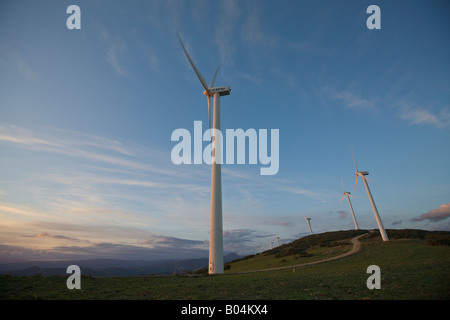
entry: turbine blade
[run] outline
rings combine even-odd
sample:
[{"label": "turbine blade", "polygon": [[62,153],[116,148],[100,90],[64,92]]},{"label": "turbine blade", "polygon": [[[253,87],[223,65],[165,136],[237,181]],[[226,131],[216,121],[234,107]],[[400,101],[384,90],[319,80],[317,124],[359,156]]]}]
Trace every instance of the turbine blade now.
[{"label": "turbine blade", "polygon": [[209,89],[213,87],[214,85],[215,79],[218,72],[220,68],[220,65],[219,65],[216,71],[210,84]]},{"label": "turbine blade", "polygon": [[341,180],[344,193],[345,191],[343,180],[343,177],[341,177]]},{"label": "turbine blade", "polygon": [[208,91],[208,88],[205,80],[199,71],[190,57],[182,41],[180,36],[177,31],[177,36],[179,40],[181,46],[191,65],[194,70],[204,89]]},{"label": "turbine blade", "polygon": [[356,187],[358,179],[358,174],[356,174],[355,186],[354,191],[356,190]]},{"label": "turbine blade", "polygon": [[358,171],[355,159],[353,148],[352,149],[352,153],[355,166],[355,169],[357,173]]},{"label": "turbine blade", "polygon": [[345,195],[344,193],[339,203],[340,205],[342,201],[345,196]]}]

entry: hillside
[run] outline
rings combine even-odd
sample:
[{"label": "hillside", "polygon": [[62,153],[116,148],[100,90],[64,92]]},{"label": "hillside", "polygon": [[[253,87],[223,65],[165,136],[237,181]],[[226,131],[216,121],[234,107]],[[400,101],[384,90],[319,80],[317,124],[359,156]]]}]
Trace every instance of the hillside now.
[{"label": "hillside", "polygon": [[[312,234],[255,255],[251,255],[225,263],[225,273],[231,273],[249,271],[261,270],[269,268],[282,267],[323,260],[338,256],[350,250],[352,238],[365,234],[360,241],[371,241],[382,240],[378,230],[345,230],[326,232],[318,234]],[[405,239],[412,239],[424,241],[428,244],[445,245],[450,245],[450,231],[430,231],[415,229],[388,229],[386,230],[390,240]],[[207,274],[207,269],[203,268],[194,272],[197,274]]]}]

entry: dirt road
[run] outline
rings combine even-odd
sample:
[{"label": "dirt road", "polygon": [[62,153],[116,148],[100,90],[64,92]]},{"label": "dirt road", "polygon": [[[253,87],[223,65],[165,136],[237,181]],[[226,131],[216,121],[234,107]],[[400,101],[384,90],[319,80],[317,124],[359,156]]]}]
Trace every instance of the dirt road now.
[{"label": "dirt road", "polygon": [[333,257],[326,259],[300,264],[288,266],[272,268],[263,269],[259,270],[247,271],[232,273],[226,273],[229,274],[241,274],[259,272],[264,272],[278,270],[289,269],[293,269],[297,267],[301,267],[306,266],[317,264],[334,260],[340,259],[354,254],[361,250],[362,246],[360,242],[359,243],[359,238],[366,235],[367,234],[363,234],[351,239],[352,245],[352,249],[347,252],[343,254]]}]

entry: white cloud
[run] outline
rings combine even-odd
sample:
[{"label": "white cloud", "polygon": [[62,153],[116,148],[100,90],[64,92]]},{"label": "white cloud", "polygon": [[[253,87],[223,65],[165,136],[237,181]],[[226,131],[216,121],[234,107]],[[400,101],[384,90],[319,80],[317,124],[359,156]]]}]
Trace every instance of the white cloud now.
[{"label": "white cloud", "polygon": [[409,104],[403,104],[400,111],[400,119],[404,120],[413,125],[432,125],[441,128],[450,126],[450,113],[448,108],[444,108],[437,114],[433,113],[433,112],[422,107],[413,106]]},{"label": "white cloud", "polygon": [[423,99],[417,94],[412,94],[407,95],[400,99],[394,100],[392,105],[398,108],[398,115],[400,119],[405,121],[412,125],[429,125],[438,128],[450,127],[450,105],[442,106],[436,101],[427,101],[427,104],[423,103]]},{"label": "white cloud", "polygon": [[450,203],[446,203],[448,204],[442,204],[439,208],[430,210],[431,211],[426,212],[415,218],[412,218],[411,221],[416,222],[426,220],[430,221],[435,222],[446,219],[450,217]]},{"label": "white cloud", "polygon": [[327,87],[323,91],[328,94],[333,100],[338,100],[342,101],[344,107],[348,109],[358,110],[365,111],[373,111],[377,109],[373,102],[364,98],[359,95],[345,90],[337,91],[334,89]]}]

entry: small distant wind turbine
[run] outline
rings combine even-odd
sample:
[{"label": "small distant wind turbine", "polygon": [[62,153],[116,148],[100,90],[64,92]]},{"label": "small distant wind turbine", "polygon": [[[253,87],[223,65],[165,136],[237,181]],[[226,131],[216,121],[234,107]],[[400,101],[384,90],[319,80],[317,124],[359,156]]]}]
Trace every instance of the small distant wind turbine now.
[{"label": "small distant wind turbine", "polygon": [[309,215],[308,217],[304,217],[304,218],[307,222],[308,227],[310,232],[311,235],[312,233],[312,231],[310,222],[311,218],[309,218]]},{"label": "small distant wind turbine", "polygon": [[176,33],[182,48],[204,89],[203,94],[207,96],[208,104],[208,109],[209,125],[211,129],[210,97],[213,97],[214,101],[213,119],[212,146],[213,153],[211,185],[211,215],[210,236],[209,259],[209,274],[220,274],[224,272],[223,253],[223,240],[222,217],[222,203],[221,180],[221,167],[220,163],[216,163],[215,159],[221,159],[218,155],[221,152],[222,148],[220,139],[216,139],[216,131],[220,129],[220,96],[229,95],[231,90],[230,87],[214,87],[215,79],[220,67],[218,67],[209,86],[208,87],[205,80],[190,57],[178,33]]},{"label": "small distant wind turbine", "polygon": [[353,149],[352,150],[353,158],[355,166],[356,173],[355,188],[356,190],[357,180],[358,182],[358,177],[361,177],[363,182],[373,210],[379,230],[382,237],[383,241],[389,241],[388,235],[387,234],[384,228],[380,217],[376,206],[369,188],[367,181],[366,175],[370,175],[368,171],[358,171],[354,154]]},{"label": "small distant wind turbine", "polygon": [[340,201],[340,205],[345,196],[346,196],[349,204],[353,219],[355,226],[355,230],[358,230],[359,228],[356,219],[353,209],[350,199],[350,197],[352,197],[350,192],[345,191],[343,180],[343,178],[341,178],[343,190],[343,195]]},{"label": "small distant wind turbine", "polygon": [[278,247],[279,245],[279,236],[276,237],[277,245]]}]

